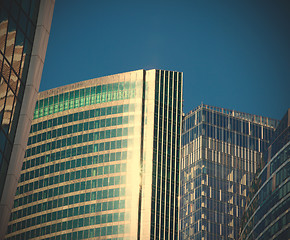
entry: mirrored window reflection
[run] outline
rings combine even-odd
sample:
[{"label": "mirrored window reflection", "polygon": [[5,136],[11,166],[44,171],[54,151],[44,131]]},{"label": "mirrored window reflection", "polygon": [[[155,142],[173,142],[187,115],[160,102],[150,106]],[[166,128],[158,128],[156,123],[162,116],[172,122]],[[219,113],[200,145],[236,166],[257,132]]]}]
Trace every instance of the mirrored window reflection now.
[{"label": "mirrored window reflection", "polygon": [[[40,1],[25,1],[3,0],[1,2],[0,15],[0,139],[1,144],[0,153],[0,170],[4,177],[8,166],[14,139],[24,92],[28,69],[31,53],[36,24],[37,15]],[[0,188],[2,189],[5,180],[2,180]],[[2,191],[0,191],[0,198],[2,194]]]}]

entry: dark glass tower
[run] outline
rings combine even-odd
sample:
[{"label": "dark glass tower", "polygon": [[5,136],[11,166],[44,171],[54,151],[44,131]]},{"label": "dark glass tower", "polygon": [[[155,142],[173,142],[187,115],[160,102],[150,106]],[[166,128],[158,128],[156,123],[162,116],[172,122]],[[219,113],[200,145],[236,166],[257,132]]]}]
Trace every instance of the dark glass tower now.
[{"label": "dark glass tower", "polygon": [[180,239],[237,239],[239,231],[239,224],[245,205],[249,186],[257,169],[257,161],[261,158],[261,153],[266,147],[278,121],[263,117],[205,105],[201,105],[185,116],[183,122],[182,147],[180,207]]},{"label": "dark glass tower", "polygon": [[35,238],[58,239],[178,239],[178,211],[179,169],[182,102],[182,73],[162,70],[139,70],[85,81],[46,91],[39,94],[29,138],[26,154],[16,195],[11,219],[8,229],[7,239],[31,239]]},{"label": "dark glass tower", "polygon": [[47,44],[54,5],[54,1],[30,1],[2,0],[0,2],[0,239],[4,238],[17,185],[23,160],[35,103],[39,86]]},{"label": "dark glass tower", "polygon": [[289,108],[285,115],[279,124],[271,140],[271,143],[261,162],[261,167],[250,189],[250,193],[248,197],[244,215],[241,224],[241,232],[240,239],[246,240],[247,239],[288,239],[290,235],[290,227],[289,223],[290,219],[290,141],[290,110]]}]

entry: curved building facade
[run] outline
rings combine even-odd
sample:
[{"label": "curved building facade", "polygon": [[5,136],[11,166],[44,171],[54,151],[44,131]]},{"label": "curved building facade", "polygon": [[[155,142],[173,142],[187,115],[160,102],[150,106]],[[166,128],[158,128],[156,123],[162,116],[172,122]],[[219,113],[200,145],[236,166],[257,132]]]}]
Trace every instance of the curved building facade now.
[{"label": "curved building facade", "polygon": [[290,108],[281,121],[275,132],[270,145],[264,157],[265,160],[262,163],[261,169],[257,175],[250,190],[250,194],[247,203],[246,209],[241,223],[240,238],[244,240],[249,239],[288,239],[290,235],[290,153]]},{"label": "curved building facade", "polygon": [[6,239],[174,239],[178,239],[178,172],[182,103],[182,73],[157,70],[139,70],[90,80],[50,90],[40,93],[36,105],[26,153]]}]

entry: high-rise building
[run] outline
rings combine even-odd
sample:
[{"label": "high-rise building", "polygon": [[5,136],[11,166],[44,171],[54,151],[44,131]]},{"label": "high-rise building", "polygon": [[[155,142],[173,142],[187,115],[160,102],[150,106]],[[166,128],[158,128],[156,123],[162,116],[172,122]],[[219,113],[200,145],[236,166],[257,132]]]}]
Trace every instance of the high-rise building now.
[{"label": "high-rise building", "polygon": [[85,81],[46,91],[39,94],[35,109],[33,122],[29,136],[28,145],[6,238],[11,239],[80,239],[88,238],[97,239],[178,239],[178,213],[180,144],[182,112],[182,73],[162,70],[140,70],[131,72],[113,75]]},{"label": "high-rise building", "polygon": [[241,222],[241,232],[240,239],[289,239],[290,233],[290,226],[289,222],[290,216],[290,138],[290,108],[288,110],[279,124],[271,140],[271,143],[261,162],[260,170],[254,180],[248,197],[244,216]]},{"label": "high-rise building", "polygon": [[239,231],[239,224],[245,205],[248,192],[248,188],[256,171],[257,163],[261,156],[261,152],[265,149],[278,121],[267,118],[226,109],[209,106],[202,104],[184,117],[183,121],[181,169],[180,184],[181,188],[180,193],[180,239],[237,239]]},{"label": "high-rise building", "polygon": [[0,239],[4,238],[11,211],[23,160],[35,104],[39,87],[50,29],[54,5],[54,0],[47,0],[35,1],[1,0],[0,5]]}]

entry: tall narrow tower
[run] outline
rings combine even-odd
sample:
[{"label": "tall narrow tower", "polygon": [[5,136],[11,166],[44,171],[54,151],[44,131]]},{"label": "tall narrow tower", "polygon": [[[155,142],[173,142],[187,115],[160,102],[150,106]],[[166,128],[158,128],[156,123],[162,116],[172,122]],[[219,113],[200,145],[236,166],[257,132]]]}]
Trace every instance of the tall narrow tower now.
[{"label": "tall narrow tower", "polygon": [[25,158],[17,191],[10,223],[8,229],[7,239],[19,238],[24,239],[42,238],[51,239],[178,239],[178,214],[179,166],[182,102],[182,73],[162,70],[139,70],[85,81],[46,91],[39,94]]},{"label": "tall narrow tower", "polygon": [[180,239],[237,239],[239,231],[239,222],[242,216],[245,205],[249,187],[257,168],[257,162],[260,158],[262,152],[266,147],[273,132],[279,121],[263,117],[220,108],[205,105],[201,105],[185,116],[183,123],[182,146],[181,179],[180,230]]}]

